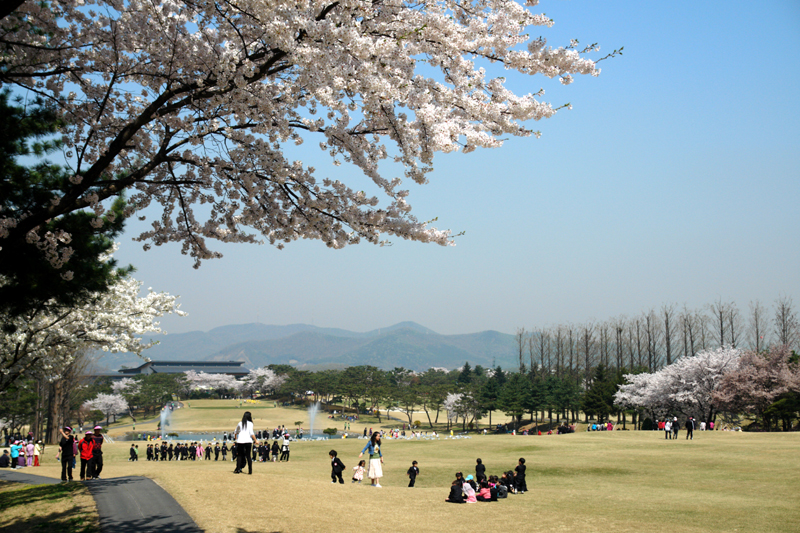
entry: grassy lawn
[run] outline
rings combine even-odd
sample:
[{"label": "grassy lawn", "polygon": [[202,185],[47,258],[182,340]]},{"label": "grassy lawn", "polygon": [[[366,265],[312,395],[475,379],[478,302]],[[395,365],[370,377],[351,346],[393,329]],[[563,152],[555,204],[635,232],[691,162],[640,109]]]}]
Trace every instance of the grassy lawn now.
[{"label": "grassy lawn", "polygon": [[[307,430],[311,425],[307,409],[300,407],[275,407],[275,402],[262,400],[243,402],[239,400],[183,400],[184,407],[173,411],[171,423],[168,432],[179,432],[233,431],[244,410],[250,410],[253,415],[257,428],[261,429],[284,425],[294,431],[296,421],[302,421],[302,427]],[[361,415],[359,421],[351,423],[351,432],[363,432],[364,427],[383,428],[399,428],[404,423],[408,423],[408,415],[399,411],[389,411],[394,420],[386,419],[386,410],[382,408],[380,424],[375,415]],[[345,422],[340,418],[328,419],[328,413],[321,412],[317,415],[315,429],[334,427],[343,432]],[[132,430],[130,416],[125,416],[108,426],[107,431],[111,436],[120,435]],[[151,415],[147,417],[140,416],[136,426],[136,432],[157,432],[158,416]],[[492,425],[512,422],[511,418],[500,412],[493,412],[491,419]],[[413,415],[412,420],[419,420],[422,425],[421,431],[430,430],[425,413],[421,411]],[[439,423],[434,425],[437,431],[442,431],[446,426],[446,412],[442,411],[439,415]],[[489,427],[489,416],[479,419],[480,428]],[[431,412],[431,420],[435,420],[436,416],[435,412]],[[461,428],[460,422],[455,431]]]},{"label": "grassy lawn", "polygon": [[16,533],[46,532],[51,533],[92,533],[99,532],[99,521],[94,500],[86,487],[78,483],[34,486],[20,483],[0,481],[0,531],[12,531]]},{"label": "grassy lawn", "polygon": [[[800,453],[800,434],[761,434],[722,432],[697,432],[694,441],[666,441],[661,432],[619,431],[546,436],[477,435],[469,439],[426,441],[385,440],[384,489],[348,483],[343,486],[330,484],[328,450],[335,448],[350,472],[365,441],[356,439],[292,443],[290,463],[254,464],[254,476],[232,475],[232,462],[184,462],[148,463],[145,459],[145,443],[139,442],[140,462],[127,462],[129,443],[107,444],[104,476],[146,475],[170,492],[205,531],[243,533],[259,531],[303,532],[326,531],[376,524],[436,533],[462,525],[506,525],[527,531],[678,532],[756,531],[795,532],[800,518]],[[481,457],[490,475],[514,468],[520,456],[527,459],[529,493],[491,504],[454,505],[443,502],[455,472],[474,473],[475,458]],[[220,400],[218,410],[213,403],[192,402],[192,407],[177,411],[175,419],[189,429],[233,429],[241,414]],[[248,405],[259,429],[282,424],[293,428],[301,410],[270,407]],[[46,454],[45,464],[34,473],[55,477],[60,473],[51,452]],[[414,489],[407,488],[406,469],[417,459],[421,472]],[[321,428],[332,426],[321,416],[316,423]],[[353,424],[353,432],[361,432],[364,424]]]}]

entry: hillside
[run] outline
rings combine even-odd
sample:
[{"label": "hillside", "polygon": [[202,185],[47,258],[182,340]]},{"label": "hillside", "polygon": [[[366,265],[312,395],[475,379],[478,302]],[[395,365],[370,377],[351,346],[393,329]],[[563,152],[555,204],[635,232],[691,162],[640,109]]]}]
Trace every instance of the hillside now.
[{"label": "hillside", "polygon": [[[513,335],[490,331],[461,335],[441,335],[412,322],[403,322],[390,327],[363,333],[331,328],[324,328],[303,324],[281,326],[250,324],[223,326],[207,332],[194,332],[166,335],[159,338],[160,344],[144,353],[152,360],[242,360],[249,369],[272,364],[290,364],[299,368],[318,367],[334,368],[353,365],[368,364],[387,369],[402,367],[420,371],[432,367],[457,368],[467,361],[472,365],[490,366],[496,364],[506,367],[515,365],[515,343]],[[110,370],[124,366],[135,366],[142,363],[134,354],[102,354],[98,362],[100,366]]]}]

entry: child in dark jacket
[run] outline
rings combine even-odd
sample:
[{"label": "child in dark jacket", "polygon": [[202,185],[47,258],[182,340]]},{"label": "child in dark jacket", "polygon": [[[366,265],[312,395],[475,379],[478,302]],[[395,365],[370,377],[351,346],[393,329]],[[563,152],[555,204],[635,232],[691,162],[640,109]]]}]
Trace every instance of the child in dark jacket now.
[{"label": "child in dark jacket", "polygon": [[342,462],[337,456],[337,452],[335,450],[331,450],[329,453],[332,468],[331,475],[332,483],[336,483],[338,478],[339,484],[344,484],[342,476],[345,466]]},{"label": "child in dark jacket", "polygon": [[453,503],[465,503],[462,486],[463,480],[461,479],[457,479],[451,484],[449,497],[445,499],[446,502]]}]

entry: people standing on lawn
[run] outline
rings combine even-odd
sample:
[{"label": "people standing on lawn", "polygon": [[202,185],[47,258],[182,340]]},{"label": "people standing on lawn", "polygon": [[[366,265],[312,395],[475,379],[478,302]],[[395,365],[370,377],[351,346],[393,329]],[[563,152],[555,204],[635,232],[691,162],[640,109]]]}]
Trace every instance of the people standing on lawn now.
[{"label": "people standing on lawn", "polygon": [[278,456],[280,451],[280,447],[276,438],[273,442],[271,449],[272,461],[273,462],[277,462],[278,460]]},{"label": "people standing on lawn", "polygon": [[34,448],[34,465],[32,465],[36,467],[40,466],[40,456],[42,453],[43,449],[41,440],[40,440],[35,443]]},{"label": "people standing on lawn", "polygon": [[80,467],[80,480],[82,481],[86,480],[87,476],[91,479],[91,471],[88,469],[93,455],[93,431],[86,431],[85,435],[78,443],[78,447],[81,466]]},{"label": "people standing on lawn", "polygon": [[67,426],[59,430],[62,437],[59,443],[59,451],[55,457],[60,458],[62,467],[61,474],[61,482],[73,481],[73,472],[74,448],[75,442],[71,427]]},{"label": "people standing on lawn", "polygon": [[25,447],[26,453],[26,467],[33,467],[34,448],[34,444],[32,440],[29,440]]},{"label": "people standing on lawn", "polygon": [[241,474],[246,461],[248,468],[248,474],[252,474],[252,461],[251,456],[253,443],[258,444],[255,432],[251,413],[247,410],[243,416],[241,422],[238,424],[234,434],[236,444],[237,460],[237,467],[234,471],[235,474]]},{"label": "people standing on lawn", "polygon": [[379,432],[374,432],[366,446],[362,450],[359,456],[360,459],[367,451],[369,454],[369,460],[368,477],[370,478],[372,487],[381,488],[379,481],[383,474],[382,470],[383,458],[381,450],[381,440]]}]

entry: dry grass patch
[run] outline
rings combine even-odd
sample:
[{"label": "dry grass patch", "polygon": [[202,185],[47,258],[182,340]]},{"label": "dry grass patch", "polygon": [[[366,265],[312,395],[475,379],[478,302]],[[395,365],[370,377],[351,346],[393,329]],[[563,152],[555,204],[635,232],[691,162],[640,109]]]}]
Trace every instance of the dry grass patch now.
[{"label": "dry grass patch", "polygon": [[[614,431],[545,436],[477,435],[469,439],[427,441],[385,440],[384,489],[351,484],[349,475],[366,440],[354,439],[292,443],[290,463],[256,463],[253,476],[231,474],[234,466],[230,461],[145,462],[146,443],[139,442],[140,462],[127,462],[129,443],[105,444],[105,477],[143,475],[152,478],[174,496],[199,525],[209,533],[294,532],[334,531],[363,524],[407,525],[419,532],[441,532],[462,525],[502,524],[528,531],[564,531],[632,533],[653,532],[689,533],[743,531],[795,532],[800,518],[800,475],[800,433],[758,434],[724,432],[696,432],[695,441],[663,439],[663,432]],[[481,457],[490,475],[514,468],[519,457],[527,458],[529,493],[491,504],[455,505],[443,502],[456,470],[474,474],[475,458]],[[233,430],[243,411],[236,402],[222,409],[219,402],[192,402],[192,408],[179,410],[179,424],[194,428],[212,427]],[[304,410],[289,408],[259,408],[249,405],[259,430],[283,424],[290,428]],[[328,450],[334,447],[347,467],[345,486],[331,484]],[[60,469],[49,452],[35,473],[57,477]],[[414,489],[407,488],[406,469],[417,459],[421,472]],[[366,424],[363,420],[352,429],[360,434]],[[323,416],[316,425],[328,428]]]},{"label": "dry grass patch", "polygon": [[[385,441],[384,489],[351,484],[348,474],[344,486],[330,484],[328,450],[335,448],[350,472],[365,441],[360,439],[292,443],[290,463],[254,463],[254,475],[234,475],[232,462],[198,461],[155,463],[144,461],[144,443],[139,443],[141,462],[127,462],[128,443],[107,444],[104,476],[146,475],[166,488],[207,533],[243,533],[259,531],[306,532],[337,530],[365,519],[384,524],[413,524],[414,531],[439,532],[464,524],[506,524],[529,531],[588,531],[624,533],[662,532],[667,525],[670,532],[764,531],[793,533],[800,518],[797,497],[800,493],[799,434],[698,433],[694,441],[665,441],[661,432],[599,432],[557,436],[478,435],[470,439],[427,441]],[[443,502],[455,472],[474,473],[475,458],[481,457],[492,475],[514,467],[519,457],[527,458],[529,493],[491,504],[455,505]],[[406,469],[417,459],[421,472],[414,489],[407,488]],[[57,466],[52,459],[36,472],[57,477]]]},{"label": "dry grass patch", "polygon": [[99,519],[94,500],[86,487],[78,483],[33,486],[14,482],[0,481],[0,531],[11,531],[18,533],[46,532],[51,533],[92,533],[99,532]]}]

